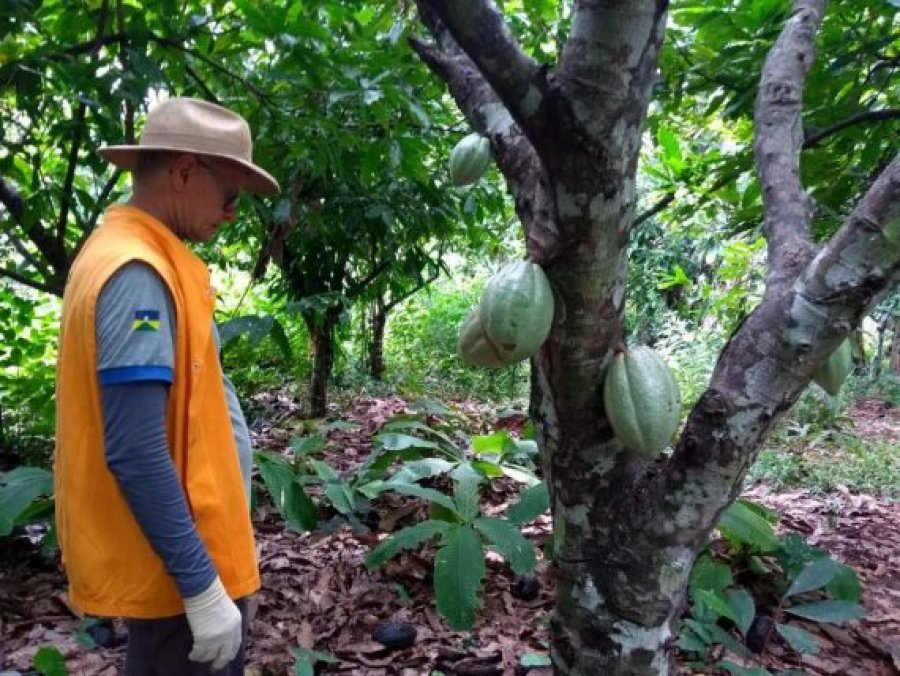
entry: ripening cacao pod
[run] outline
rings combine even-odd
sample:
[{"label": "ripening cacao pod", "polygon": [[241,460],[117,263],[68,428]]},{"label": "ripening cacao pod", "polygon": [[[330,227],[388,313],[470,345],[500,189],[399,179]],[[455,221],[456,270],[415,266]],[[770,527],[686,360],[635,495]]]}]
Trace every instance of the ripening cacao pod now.
[{"label": "ripening cacao pod", "polygon": [[852,369],[852,354],[850,342],[845,339],[835,351],[831,353],[825,362],[819,367],[814,375],[815,381],[827,392],[833,396],[837,395],[842,384]]},{"label": "ripening cacao pod", "polygon": [[472,133],[458,142],[451,153],[449,162],[451,178],[454,184],[458,186],[468,185],[475,182],[481,178],[487,169],[491,157],[489,140],[477,133]]},{"label": "ripening cacao pod", "polygon": [[506,365],[495,348],[484,333],[479,317],[478,307],[469,314],[464,322],[460,331],[458,348],[461,358],[470,365],[489,368],[496,368]]},{"label": "ripening cacao pod", "polygon": [[491,278],[486,285],[478,309],[482,329],[486,337],[504,363],[511,364],[530,357],[537,352],[546,339],[550,331],[554,313],[553,294],[548,280],[540,265],[529,261],[519,261],[506,266]]},{"label": "ripening cacao pod", "polygon": [[615,355],[606,375],[603,387],[603,397],[606,414],[615,434],[624,445],[641,456],[651,459],[656,456],[667,446],[679,424],[680,416],[680,393],[672,373],[661,358],[649,347],[637,346]]}]

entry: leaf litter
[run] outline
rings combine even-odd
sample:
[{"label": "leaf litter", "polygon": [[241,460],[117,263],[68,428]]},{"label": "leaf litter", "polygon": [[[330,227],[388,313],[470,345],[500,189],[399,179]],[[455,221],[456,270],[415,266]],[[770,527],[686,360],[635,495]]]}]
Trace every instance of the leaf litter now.
[{"label": "leaf litter", "polygon": [[[293,674],[296,645],[331,655],[337,660],[321,670],[327,673],[412,676],[440,671],[446,674],[550,674],[544,664],[548,649],[548,625],[554,599],[549,564],[541,559],[536,570],[537,592],[528,602],[517,597],[521,582],[499,557],[489,556],[483,594],[484,603],[472,632],[452,632],[434,609],[431,581],[433,549],[404,552],[374,571],[367,571],[363,560],[377,541],[377,535],[355,535],[345,528],[331,533],[297,533],[286,529],[272,508],[264,501],[254,514],[263,587],[253,602],[246,676]],[[795,622],[815,635],[823,647],[819,654],[800,656],[775,639],[759,659],[772,672],[794,669],[817,675],[878,676],[900,674],[900,504],[840,488],[824,496],[798,490],[776,493],[763,484],[751,487],[743,495],[779,511],[779,532],[794,531],[857,571],[863,586],[864,619],[834,626]],[[66,602],[65,583],[57,558],[43,556],[24,538],[17,538],[0,550],[0,670],[28,671],[35,652],[43,646],[54,646],[64,655],[70,673],[109,676],[122,672],[125,646],[92,646],[84,640],[85,621]],[[351,472],[369,455],[371,436],[391,417],[414,410],[400,397],[357,398],[344,408],[342,418],[353,426],[338,425],[328,432],[325,459],[339,472]],[[254,424],[254,447],[274,451],[287,449],[291,437],[317,431],[313,423],[299,419],[299,409],[290,397],[262,395],[254,404],[268,414]],[[452,404],[468,432],[483,433],[505,428],[518,436],[526,417],[514,411],[495,412],[469,400]],[[863,402],[856,418],[859,433],[880,439],[900,440],[900,411]],[[378,498],[381,525],[397,529],[424,517],[424,507],[412,499],[390,493]],[[410,623],[417,632],[414,646],[394,652],[372,639],[372,632],[385,621]],[[497,514],[519,492],[516,484],[502,478],[494,484],[484,511]],[[549,517],[544,514],[524,529],[539,551],[550,534]],[[678,674],[716,672],[691,670],[679,655]],[[114,621],[114,630],[121,638],[122,622]]]}]

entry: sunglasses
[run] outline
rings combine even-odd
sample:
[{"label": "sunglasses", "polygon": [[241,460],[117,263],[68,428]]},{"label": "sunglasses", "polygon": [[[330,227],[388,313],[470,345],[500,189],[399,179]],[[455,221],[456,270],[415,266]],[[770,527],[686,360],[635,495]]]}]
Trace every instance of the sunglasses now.
[{"label": "sunglasses", "polygon": [[[240,189],[230,188],[224,191],[223,210],[228,211],[236,210],[239,202],[240,194]],[[221,187],[227,184],[215,167],[198,156],[196,159],[197,164],[207,169],[207,170]]]}]

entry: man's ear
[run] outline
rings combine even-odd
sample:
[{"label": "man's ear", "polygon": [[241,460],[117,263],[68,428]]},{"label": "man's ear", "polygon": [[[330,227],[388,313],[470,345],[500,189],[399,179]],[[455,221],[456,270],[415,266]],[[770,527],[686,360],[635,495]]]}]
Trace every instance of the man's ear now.
[{"label": "man's ear", "polygon": [[180,193],[185,191],[191,174],[196,170],[197,162],[195,157],[190,154],[181,154],[171,164],[169,170],[169,179],[171,186],[175,192]]}]

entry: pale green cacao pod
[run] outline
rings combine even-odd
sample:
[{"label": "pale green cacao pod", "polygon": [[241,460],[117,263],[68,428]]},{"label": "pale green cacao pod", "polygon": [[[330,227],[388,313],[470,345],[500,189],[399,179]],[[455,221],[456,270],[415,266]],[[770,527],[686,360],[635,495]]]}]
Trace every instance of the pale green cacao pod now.
[{"label": "pale green cacao pod", "polygon": [[852,354],[850,342],[845,339],[840,345],[817,370],[814,376],[815,381],[827,392],[833,396],[837,395],[842,384],[849,374],[852,368]]},{"label": "pale green cacao pod", "polygon": [[506,365],[498,352],[484,333],[479,317],[478,309],[476,307],[469,315],[464,322],[460,331],[458,348],[461,359],[470,365],[489,368],[496,368]]},{"label": "pale green cacao pod", "polygon": [[549,334],[554,314],[554,304],[552,292],[548,279],[539,265],[529,261],[518,261],[505,267],[491,278],[486,285],[478,309],[481,326],[486,336],[504,362],[510,364],[530,357],[537,352]]},{"label": "pale green cacao pod", "polygon": [[615,355],[606,375],[603,388],[603,397],[606,414],[616,436],[625,446],[642,456],[651,459],[656,456],[667,446],[679,424],[680,416],[680,393],[673,375],[662,359],[649,347],[637,346]]},{"label": "pale green cacao pod", "polygon": [[473,133],[460,140],[451,153],[449,164],[451,177],[454,184],[458,186],[468,185],[477,181],[483,176],[489,164],[491,156],[489,140],[477,133]]}]

